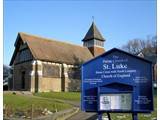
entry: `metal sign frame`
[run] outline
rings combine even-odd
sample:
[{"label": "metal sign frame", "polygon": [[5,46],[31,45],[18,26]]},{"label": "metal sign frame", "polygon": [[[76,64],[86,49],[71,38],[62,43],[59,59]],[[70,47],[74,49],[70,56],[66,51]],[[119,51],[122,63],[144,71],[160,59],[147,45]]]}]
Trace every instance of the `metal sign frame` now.
[{"label": "metal sign frame", "polygon": [[120,113],[118,112],[125,113],[129,113],[133,111],[133,104],[134,106],[133,102],[132,102],[134,97],[133,96],[133,92],[132,91],[128,91],[124,92],[125,91],[121,92],[123,91],[119,92],[109,92],[105,93],[105,94],[129,94],[127,93],[131,94],[131,109],[129,110],[116,109],[106,110],[101,110],[100,107],[100,95],[104,94],[104,93],[103,93],[99,92],[99,89],[98,91],[99,93],[98,94],[98,100],[97,104],[98,108],[98,111],[103,112],[109,112]]}]

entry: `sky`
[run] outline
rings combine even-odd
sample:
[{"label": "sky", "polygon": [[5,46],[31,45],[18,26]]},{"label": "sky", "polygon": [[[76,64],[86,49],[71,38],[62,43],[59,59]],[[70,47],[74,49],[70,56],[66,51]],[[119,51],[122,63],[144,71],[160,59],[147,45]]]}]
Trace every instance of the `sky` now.
[{"label": "sky", "polygon": [[82,40],[87,32],[93,21],[92,16],[94,16],[94,21],[97,27],[105,39],[105,47],[106,51],[110,49],[115,47],[119,48],[123,45],[127,43],[128,40],[131,40],[136,38],[145,39],[149,36],[153,36],[156,35],[157,24],[156,23],[156,0],[85,0],[79,0],[75,1],[71,0],[65,0],[31,0],[26,1],[24,0],[5,0],[3,8],[4,9],[3,22],[4,22],[3,31],[4,38],[3,40],[4,54],[3,60],[5,65],[9,65],[11,58],[15,48],[14,45],[18,32],[23,32],[49,38],[67,42],[74,44],[82,45]]}]

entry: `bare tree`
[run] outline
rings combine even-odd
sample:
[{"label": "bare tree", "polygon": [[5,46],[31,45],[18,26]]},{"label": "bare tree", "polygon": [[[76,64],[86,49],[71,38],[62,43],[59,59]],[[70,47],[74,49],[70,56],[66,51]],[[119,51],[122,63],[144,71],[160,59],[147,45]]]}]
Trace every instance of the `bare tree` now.
[{"label": "bare tree", "polygon": [[156,41],[157,37],[155,36],[147,36],[147,38],[145,40],[141,39],[137,39],[129,40],[125,46],[124,44],[121,48],[126,51],[133,54],[136,54],[140,52],[145,49],[156,48],[157,48],[157,39]]},{"label": "bare tree", "polygon": [[134,40],[129,40],[127,44],[123,46],[122,45],[122,49],[123,49],[133,54],[135,54],[141,51],[142,47],[141,44],[142,44],[140,40],[138,39],[132,39]]}]

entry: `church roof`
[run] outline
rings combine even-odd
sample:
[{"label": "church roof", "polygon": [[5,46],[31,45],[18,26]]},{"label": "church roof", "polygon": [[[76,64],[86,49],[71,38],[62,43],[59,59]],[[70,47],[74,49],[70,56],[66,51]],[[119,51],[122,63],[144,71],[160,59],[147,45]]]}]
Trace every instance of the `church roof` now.
[{"label": "church roof", "polygon": [[[78,62],[83,62],[88,60],[92,58],[94,58],[88,49],[88,48],[77,45],[75,45],[68,43],[57,41],[52,39],[48,39],[37,36],[31,35],[24,33],[19,33],[17,39],[15,43],[15,47],[20,46],[17,44],[21,43],[18,41],[23,41],[21,42],[26,43],[32,54],[34,58],[35,59],[45,61],[56,62],[60,63],[73,64],[78,64]],[[11,60],[10,65],[12,65],[14,60],[16,56],[16,48],[15,51]]]},{"label": "church roof", "polygon": [[97,39],[101,41],[105,41],[105,40],[97,28],[94,22],[92,22],[92,24],[87,33],[82,41],[88,41],[92,39]]}]

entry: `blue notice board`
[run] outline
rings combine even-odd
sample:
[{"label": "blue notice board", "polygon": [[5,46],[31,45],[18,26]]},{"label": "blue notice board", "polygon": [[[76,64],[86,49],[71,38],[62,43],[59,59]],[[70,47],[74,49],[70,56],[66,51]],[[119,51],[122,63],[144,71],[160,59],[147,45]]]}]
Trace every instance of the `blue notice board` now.
[{"label": "blue notice board", "polygon": [[153,111],[153,101],[152,68],[152,63],[149,61],[134,55],[128,53],[123,51],[116,48],[113,48],[107,52],[87,62],[82,65],[82,84],[81,89],[82,87],[81,102],[81,107],[83,111],[90,112],[106,111],[111,112],[136,112],[147,113]]}]

